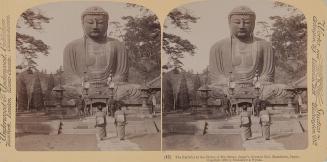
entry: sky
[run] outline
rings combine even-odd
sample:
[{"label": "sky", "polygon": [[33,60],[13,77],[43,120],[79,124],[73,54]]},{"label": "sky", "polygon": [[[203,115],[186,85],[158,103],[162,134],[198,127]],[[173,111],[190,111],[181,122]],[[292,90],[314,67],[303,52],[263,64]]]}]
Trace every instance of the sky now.
[{"label": "sky", "polygon": [[[288,14],[285,9],[278,8],[274,8],[272,1],[264,0],[211,0],[209,1],[197,2],[184,5],[177,8],[187,9],[195,16],[200,18],[197,23],[190,25],[191,29],[190,31],[184,32],[177,29],[170,25],[169,25],[168,21],[165,22],[168,27],[164,32],[173,33],[180,36],[185,39],[187,39],[197,47],[194,57],[187,54],[185,56],[182,60],[185,70],[191,70],[196,73],[196,72],[200,73],[204,71],[209,63],[209,52],[212,45],[216,42],[230,35],[228,24],[228,15],[230,11],[234,8],[238,6],[244,5],[249,7],[256,12],[256,22],[261,21],[271,22],[268,18],[273,15],[278,15],[282,16]],[[166,55],[162,55],[162,61],[164,65],[167,61]],[[261,27],[257,24],[254,33]]]},{"label": "sky", "polygon": [[[100,6],[106,10],[109,14],[109,21],[117,21],[123,23],[123,22],[120,18],[123,16],[127,16],[129,15],[136,16],[140,13],[138,9],[126,7],[125,3],[105,2],[61,2],[57,3],[51,3],[43,5],[33,7],[41,10],[43,14],[49,17],[53,18],[49,23],[43,24],[43,31],[36,31],[30,28],[22,27],[24,28],[18,28],[17,31],[34,36],[35,38],[40,39],[50,46],[49,55],[47,56],[40,55],[40,56],[36,61],[38,64],[38,69],[41,70],[45,69],[48,73],[52,72],[53,73],[57,70],[62,63],[63,55],[63,50],[66,45],[70,42],[83,36],[83,31],[81,23],[81,14],[86,8],[94,6]],[[16,64],[20,64],[23,60],[21,55],[17,54]]]},{"label": "sky", "polygon": [[[227,20],[228,14],[235,6],[246,5],[256,12],[257,17],[257,21],[269,21],[269,16],[276,15],[284,15],[288,12],[282,9],[274,8],[272,1],[266,0],[212,0],[208,1],[196,2],[177,7],[185,8],[194,15],[200,18],[197,23],[191,25],[191,30],[187,32],[181,31],[168,24],[168,28],[164,28],[165,32],[172,33],[179,35],[193,43],[197,47],[195,56],[185,55],[185,59],[182,59],[185,69],[200,73],[207,67],[209,60],[209,52],[210,48],[214,43],[223,38],[229,36],[228,19]],[[129,15],[137,16],[140,12],[134,8],[127,8],[124,3],[110,2],[58,2],[56,3],[49,3],[44,5],[36,6],[45,15],[54,18],[47,24],[43,24],[43,31],[36,31],[25,27],[16,29],[17,31],[34,36],[35,38],[40,39],[50,46],[49,55],[47,56],[40,56],[36,61],[40,70],[45,69],[48,73],[52,72],[53,73],[62,65],[63,51],[64,47],[70,42],[83,36],[83,32],[81,24],[81,13],[87,8],[93,6],[100,6],[109,12],[110,21],[117,21],[122,23],[121,17]],[[19,64],[23,61],[21,55],[17,55],[16,63]],[[166,56],[162,53],[162,63],[165,64],[167,60]],[[257,26],[255,30],[259,30],[259,26]]]}]

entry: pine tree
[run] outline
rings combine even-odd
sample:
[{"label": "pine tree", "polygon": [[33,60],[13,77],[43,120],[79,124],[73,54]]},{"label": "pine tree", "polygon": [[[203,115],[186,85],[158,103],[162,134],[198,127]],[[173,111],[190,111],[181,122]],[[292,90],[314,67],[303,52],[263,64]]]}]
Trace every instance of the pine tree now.
[{"label": "pine tree", "polygon": [[177,100],[177,105],[179,109],[186,110],[189,108],[190,104],[189,94],[188,91],[187,82],[185,76],[186,75],[183,75],[180,83],[180,87]]},{"label": "pine tree", "polygon": [[17,86],[17,107],[18,111],[20,111],[27,110],[28,102],[28,97],[26,83],[25,83],[23,78],[19,77],[17,81],[18,85]]},{"label": "pine tree", "polygon": [[162,85],[163,87],[163,111],[166,112],[171,111],[172,107],[173,109],[174,103],[174,99],[172,83],[171,84],[170,79],[167,75],[163,75]]},{"label": "pine tree", "polygon": [[51,73],[49,76],[47,86],[46,98],[48,101],[51,97],[51,94],[52,90],[55,86],[55,82],[53,74]]},{"label": "pine tree", "polygon": [[201,87],[201,82],[199,74],[196,74],[195,78],[194,76],[193,86],[194,84],[193,89],[193,98],[194,102],[196,102],[198,98],[197,94],[197,90]]},{"label": "pine tree", "polygon": [[35,76],[35,80],[33,85],[32,98],[32,108],[38,110],[39,110],[43,109],[44,105],[43,100],[43,96],[41,84],[40,78],[38,72]]}]

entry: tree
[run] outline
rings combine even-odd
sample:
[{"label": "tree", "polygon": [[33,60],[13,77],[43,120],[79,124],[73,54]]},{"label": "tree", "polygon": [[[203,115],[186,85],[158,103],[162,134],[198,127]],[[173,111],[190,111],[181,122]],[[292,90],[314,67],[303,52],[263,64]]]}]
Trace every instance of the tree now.
[{"label": "tree", "polygon": [[32,99],[32,107],[33,109],[40,110],[44,108],[43,95],[39,74],[36,74],[35,76],[35,80],[33,86],[32,97],[31,101]]},{"label": "tree", "polygon": [[282,80],[286,81],[299,79],[306,74],[307,56],[306,57],[307,45],[307,37],[306,33],[307,29],[307,25],[303,14],[287,17],[271,17],[271,19],[275,21],[272,28],[273,32],[271,41],[274,48],[275,49],[276,63],[278,71],[283,71],[287,73],[283,75],[277,75],[275,80]]},{"label": "tree", "polygon": [[[47,56],[49,53],[49,46],[46,44],[41,40],[36,39],[32,36],[18,32],[20,30],[17,30],[16,35],[16,48],[19,54],[22,54],[24,58],[28,63],[28,66],[35,69],[37,65],[35,61],[39,54],[42,54]],[[39,9],[27,9],[26,11],[22,13],[20,18],[17,24],[18,29],[22,27],[22,26],[26,26],[27,28],[31,28],[38,31],[42,30],[42,23],[49,23],[51,18],[44,16]]]},{"label": "tree", "polygon": [[17,80],[17,105],[18,111],[27,110],[28,104],[28,96],[26,84],[23,78],[22,77],[18,77]]},{"label": "tree", "polygon": [[[157,77],[160,72],[161,64],[161,30],[160,23],[156,15],[148,9],[142,6],[134,4],[126,3],[126,7],[131,7],[139,10],[139,14],[136,16],[125,16],[120,18],[126,22],[123,26],[120,22],[110,22],[109,24],[111,31],[108,36],[114,37],[120,39],[125,43],[128,54],[129,63],[131,66],[129,72],[129,81],[139,83],[141,83],[145,80],[149,80]],[[144,76],[143,78],[138,76]]]},{"label": "tree", "polygon": [[185,76],[186,75],[183,75],[180,83],[180,86],[177,99],[177,104],[179,109],[186,110],[189,108],[190,102],[188,90],[187,83]]},{"label": "tree", "polygon": [[199,74],[196,74],[193,80],[193,86],[194,84],[193,89],[193,100],[196,101],[198,97],[197,96],[197,91],[201,86],[201,82]]},{"label": "tree", "polygon": [[263,35],[267,39],[271,40],[274,51],[276,60],[276,70],[279,73],[275,73],[275,81],[281,83],[288,83],[289,81],[296,80],[306,75],[307,57],[306,53],[307,49],[307,23],[303,14],[296,8],[290,5],[284,3],[278,2],[274,2],[275,7],[279,8],[283,8],[289,13],[285,16],[271,16],[272,24],[265,22],[258,22],[262,29],[256,33]]},{"label": "tree", "polygon": [[[153,78],[157,76],[160,72],[161,64],[161,59],[160,55],[161,43],[160,44],[161,35],[160,24],[156,15],[152,14],[147,14],[140,17],[136,17],[128,16],[121,18],[126,21],[128,21],[124,29],[125,30],[124,41],[127,47],[129,54],[129,61],[134,68],[141,72],[141,76],[150,76],[149,78]],[[148,78],[143,78],[143,80],[147,80]]]},{"label": "tree", "polygon": [[[180,60],[186,54],[194,55],[195,53],[196,46],[194,45],[189,41],[180,37],[180,36],[173,34],[165,32],[163,32],[163,49],[168,56],[171,63],[174,67],[174,68],[181,69],[183,65],[183,64]],[[177,9],[175,9],[169,13],[166,20],[164,28],[167,29],[169,25],[170,26],[175,27],[182,31],[187,31],[191,29],[190,27],[190,23],[196,23],[199,18],[194,16],[187,10]]]},{"label": "tree", "polygon": [[174,106],[174,102],[173,87],[171,82],[170,81],[170,77],[169,79],[168,75],[163,75],[162,85],[163,93],[163,111],[166,112],[171,111]]},{"label": "tree", "polygon": [[51,97],[51,94],[52,90],[55,86],[55,82],[53,74],[51,73],[48,78],[47,87],[46,98],[48,101]]}]

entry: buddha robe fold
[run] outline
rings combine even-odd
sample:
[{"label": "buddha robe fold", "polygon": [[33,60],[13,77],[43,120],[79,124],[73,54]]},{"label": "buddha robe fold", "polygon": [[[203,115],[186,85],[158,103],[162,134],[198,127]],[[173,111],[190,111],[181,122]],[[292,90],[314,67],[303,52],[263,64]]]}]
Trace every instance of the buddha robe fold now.
[{"label": "buddha robe fold", "polygon": [[259,80],[263,82],[274,82],[274,72],[275,68],[274,63],[274,56],[272,48],[272,45],[268,42],[260,38],[254,37],[253,42],[249,43],[244,43],[234,38],[227,38],[222,40],[218,42],[213,45],[210,51],[209,70],[210,77],[213,84],[220,85],[226,85],[231,75],[232,80],[236,82],[252,82],[255,75],[257,71],[259,75]]},{"label": "buddha robe fold", "polygon": [[85,37],[85,38],[78,39],[68,44],[64,50],[64,56],[63,61],[65,77],[66,82],[81,84],[84,72],[87,72],[88,81],[92,82],[95,81],[100,81],[105,82],[111,72],[113,75],[113,80],[117,82],[126,82],[128,73],[128,57],[123,44],[117,40],[111,38],[107,38],[106,42],[99,43],[93,42],[90,38]]}]

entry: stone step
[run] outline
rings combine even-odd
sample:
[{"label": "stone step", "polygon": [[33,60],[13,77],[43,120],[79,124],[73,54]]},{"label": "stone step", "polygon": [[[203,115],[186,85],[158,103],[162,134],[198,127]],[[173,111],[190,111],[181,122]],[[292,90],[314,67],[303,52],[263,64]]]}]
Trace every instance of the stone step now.
[{"label": "stone step", "polygon": [[46,112],[16,112],[16,116],[41,116],[46,114]]},{"label": "stone step", "polygon": [[43,117],[16,117],[16,121],[19,122],[42,122],[49,121],[50,119],[49,117],[45,116]]},{"label": "stone step", "polygon": [[27,133],[44,134],[58,134],[59,126],[59,121],[52,121],[48,122],[16,122],[16,133]]},{"label": "stone step", "polygon": [[240,129],[208,129],[206,132],[206,134],[240,134]]},{"label": "stone step", "polygon": [[[125,127],[126,133],[137,134],[145,134],[143,133],[150,134],[155,134],[160,132],[160,128],[156,122],[152,121],[129,121]],[[83,134],[92,132],[95,133],[95,131],[88,131],[95,129],[94,125],[96,124],[94,123],[85,122],[79,121],[64,121],[62,127],[62,133],[65,134]],[[116,128],[113,121],[109,121],[106,128],[108,132],[112,132],[116,133]]]},{"label": "stone step", "polygon": [[96,129],[63,129],[61,133],[64,134],[96,134]]}]

